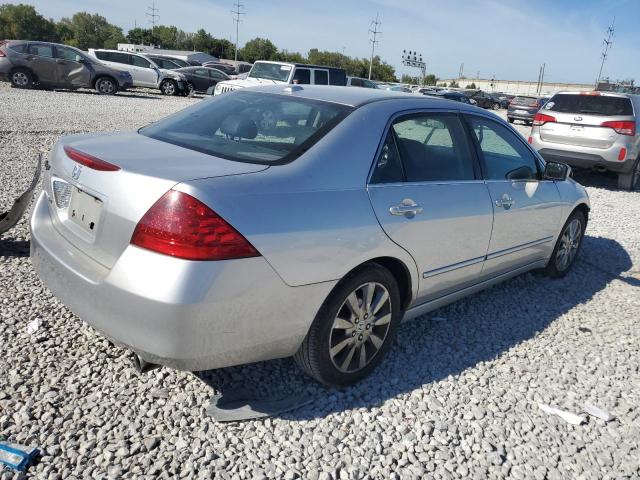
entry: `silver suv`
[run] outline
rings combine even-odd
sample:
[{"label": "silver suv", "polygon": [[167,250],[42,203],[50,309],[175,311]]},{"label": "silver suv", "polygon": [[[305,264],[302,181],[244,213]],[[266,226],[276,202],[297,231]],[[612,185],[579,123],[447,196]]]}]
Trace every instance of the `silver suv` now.
[{"label": "silver suv", "polygon": [[639,129],[640,103],[640,96],[622,93],[596,92],[560,92],[554,95],[535,116],[529,142],[547,160],[564,162],[572,166],[591,168],[601,171],[607,170],[618,173],[618,188],[632,190],[640,186],[640,133]]}]

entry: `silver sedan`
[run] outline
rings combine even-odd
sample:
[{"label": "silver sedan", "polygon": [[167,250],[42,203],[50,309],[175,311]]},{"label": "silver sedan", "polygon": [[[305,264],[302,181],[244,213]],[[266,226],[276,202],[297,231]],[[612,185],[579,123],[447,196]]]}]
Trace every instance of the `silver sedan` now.
[{"label": "silver sedan", "polygon": [[60,139],[45,164],[44,187],[31,216],[31,258],[41,279],[74,313],[116,342],[134,351],[142,368],[159,364],[186,370],[210,369],[294,355],[302,370],[327,385],[347,385],[362,379],[381,362],[402,319],[411,319],[523,272],[538,268],[555,277],[565,276],[578,254],[590,207],[584,188],[571,179],[568,166],[543,160],[510,126],[488,111],[447,100],[368,89],[276,85],[216,96],[135,132],[77,135]]}]

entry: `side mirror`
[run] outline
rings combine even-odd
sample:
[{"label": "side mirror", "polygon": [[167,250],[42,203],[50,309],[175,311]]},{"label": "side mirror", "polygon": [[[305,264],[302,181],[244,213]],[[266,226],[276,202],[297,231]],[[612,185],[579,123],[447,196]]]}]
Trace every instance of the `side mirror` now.
[{"label": "side mirror", "polygon": [[548,161],[546,164],[544,172],[544,178],[548,180],[554,180],[563,181],[568,179],[570,175],[571,171],[569,165],[560,162]]}]

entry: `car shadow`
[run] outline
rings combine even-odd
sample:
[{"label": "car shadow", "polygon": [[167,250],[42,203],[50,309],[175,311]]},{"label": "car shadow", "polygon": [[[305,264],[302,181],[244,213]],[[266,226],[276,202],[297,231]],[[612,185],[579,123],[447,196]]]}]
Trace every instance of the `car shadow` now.
[{"label": "car shadow", "polygon": [[[150,99],[159,99],[162,95],[161,93],[147,92],[143,95],[132,92],[128,90],[126,91],[119,91],[114,95],[117,96],[129,98]],[[62,91],[68,91],[77,94],[104,96],[92,90],[75,90],[71,91],[67,90],[59,90]]]},{"label": "car shadow", "polygon": [[6,238],[7,239],[0,239],[0,257],[28,257],[30,254],[30,241],[17,241]]},{"label": "car shadow", "polygon": [[[199,379],[213,388],[222,399],[227,391],[233,400],[239,390],[252,399],[271,399],[285,396],[298,397],[301,407],[275,416],[283,419],[306,420],[325,416],[333,412],[349,409],[374,407],[390,399],[450,376],[459,374],[481,362],[491,361],[524,341],[533,338],[561,316],[577,306],[585,303],[614,280],[624,281],[635,287],[640,287],[640,279],[624,274],[632,268],[631,258],[618,242],[605,238],[586,236],[579,257],[570,273],[562,279],[551,279],[536,273],[527,273],[437,310],[411,322],[406,322],[400,326],[397,337],[385,361],[366,379],[354,386],[342,389],[325,388],[299,371],[291,358],[195,373]],[[575,326],[575,335],[581,335],[591,331],[577,322]],[[305,404],[305,399],[311,399],[311,403]]]},{"label": "car shadow", "polygon": [[618,188],[617,181],[617,173],[607,171],[603,172],[598,172],[590,169],[578,168],[572,167],[572,178],[585,187],[591,187],[600,188],[612,191],[622,191]]}]

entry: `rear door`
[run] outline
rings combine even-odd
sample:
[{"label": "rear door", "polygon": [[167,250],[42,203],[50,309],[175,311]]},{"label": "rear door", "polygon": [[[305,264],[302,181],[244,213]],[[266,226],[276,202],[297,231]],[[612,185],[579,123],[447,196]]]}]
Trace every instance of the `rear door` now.
[{"label": "rear door", "polygon": [[57,80],[57,66],[54,54],[53,44],[33,42],[29,44],[28,50],[28,54],[25,58],[25,63],[35,74],[39,82],[49,84],[55,84]]},{"label": "rear door", "polygon": [[546,142],[605,149],[610,148],[618,137],[616,131],[602,123],[616,121],[635,121],[634,113],[631,101],[628,97],[611,94],[603,94],[599,92],[590,92],[581,94],[573,94],[565,93],[557,94],[544,106],[540,112],[553,117],[554,121],[549,121],[540,126],[540,139]]},{"label": "rear door", "polygon": [[159,79],[159,73],[153,64],[149,60],[137,55],[131,55],[131,63],[136,73],[140,85],[153,88],[156,87]]},{"label": "rear door", "polygon": [[554,182],[541,180],[541,173],[535,155],[521,137],[510,129],[494,120],[483,116],[465,114],[482,163],[484,175],[494,209],[494,219],[491,240],[482,274],[483,278],[491,277],[546,258],[550,255],[553,248],[555,236],[560,226],[562,211],[559,192]]},{"label": "rear door", "polygon": [[453,112],[422,112],[401,116],[395,119],[387,132],[368,185],[369,195],[378,220],[389,237],[412,255],[419,269],[421,280],[419,287],[418,301],[422,303],[475,283],[480,273],[491,235],[493,211],[486,185],[480,178],[480,171],[466,131],[458,114]]},{"label": "rear door", "polygon": [[316,85],[328,85],[329,83],[329,71],[324,69],[315,69],[313,70],[314,74],[314,79],[313,83]]},{"label": "rear door", "polygon": [[74,50],[70,48],[59,46],[55,46],[55,53],[57,68],[57,78],[60,85],[77,88],[90,86],[91,82],[91,72],[86,64],[80,61],[84,58]]}]

